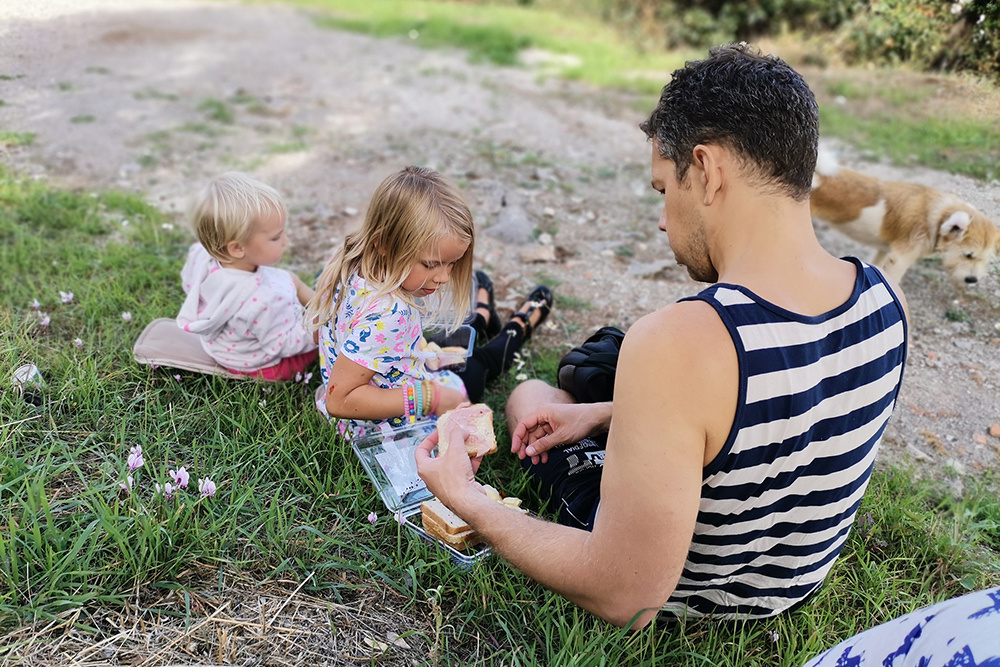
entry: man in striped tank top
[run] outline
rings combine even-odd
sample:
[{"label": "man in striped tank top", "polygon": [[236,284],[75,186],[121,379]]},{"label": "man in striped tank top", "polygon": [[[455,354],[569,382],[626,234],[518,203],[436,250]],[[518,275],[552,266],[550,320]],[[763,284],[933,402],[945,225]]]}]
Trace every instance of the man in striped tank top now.
[{"label": "man in striped tank top", "polygon": [[877,270],[857,260],[832,257],[819,245],[812,226],[808,200],[818,144],[818,109],[809,87],[790,66],[740,43],[713,49],[707,58],[675,72],[643,130],[652,143],[652,187],[665,197],[660,223],[677,260],[695,280],[713,284],[700,293],[645,316],[629,329],[621,349],[613,403],[578,405],[570,394],[534,380],[516,387],[507,405],[513,448],[559,512],[558,524],[511,512],[488,500],[472,478],[477,465],[454,447],[439,459],[430,459],[436,433],[417,449],[418,469],[435,495],[478,530],[503,557],[537,581],[614,624],[643,626],[662,610],[677,615],[761,619],[796,606],[818,588],[840,553],[869,479],[878,445],[899,391],[906,351],[905,306],[901,292]]}]

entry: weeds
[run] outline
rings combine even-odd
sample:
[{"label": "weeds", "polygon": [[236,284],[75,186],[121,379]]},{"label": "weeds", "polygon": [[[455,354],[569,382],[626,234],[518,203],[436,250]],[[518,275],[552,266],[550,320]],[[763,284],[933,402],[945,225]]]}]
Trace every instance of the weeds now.
[{"label": "weeds", "polygon": [[235,116],[231,108],[223,101],[212,99],[205,99],[198,105],[197,109],[205,113],[207,118],[213,121],[223,124],[233,124],[235,120]]},{"label": "weeds", "polygon": [[0,131],[0,145],[7,146],[27,146],[33,143],[36,136],[34,133],[26,132]]}]

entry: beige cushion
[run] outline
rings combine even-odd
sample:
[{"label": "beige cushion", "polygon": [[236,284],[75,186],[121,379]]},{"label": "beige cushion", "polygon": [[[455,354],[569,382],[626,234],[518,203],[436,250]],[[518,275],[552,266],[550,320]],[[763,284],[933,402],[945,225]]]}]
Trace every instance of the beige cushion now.
[{"label": "beige cushion", "polygon": [[181,329],[173,318],[157,318],[148,324],[137,340],[133,348],[134,359],[140,364],[154,366],[163,366],[195,372],[245,380],[250,376],[233,373],[220,365],[203,350],[199,336]]}]

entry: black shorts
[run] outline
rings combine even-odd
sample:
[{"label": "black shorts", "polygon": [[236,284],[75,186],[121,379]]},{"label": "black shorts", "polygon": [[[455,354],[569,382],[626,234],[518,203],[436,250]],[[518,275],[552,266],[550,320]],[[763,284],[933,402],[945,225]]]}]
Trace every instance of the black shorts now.
[{"label": "black shorts", "polygon": [[607,433],[594,438],[587,438],[575,444],[549,451],[547,463],[532,464],[529,456],[521,461],[523,467],[538,482],[543,501],[547,501],[549,511],[558,512],[557,520],[560,524],[592,531],[600,500],[600,487],[607,441]]}]

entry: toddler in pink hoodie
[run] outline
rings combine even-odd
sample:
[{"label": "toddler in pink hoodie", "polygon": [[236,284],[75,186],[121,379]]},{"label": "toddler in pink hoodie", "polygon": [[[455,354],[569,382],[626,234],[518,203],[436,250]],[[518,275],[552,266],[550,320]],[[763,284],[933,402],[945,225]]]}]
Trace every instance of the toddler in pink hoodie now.
[{"label": "toddler in pink hoodie", "polygon": [[303,324],[304,306],[315,293],[293,273],[272,267],[280,260],[287,242],[285,228],[287,211],[277,190],[238,172],[228,172],[214,180],[203,190],[195,206],[191,222],[199,242],[191,246],[181,276],[186,298],[177,317],[178,327],[200,336],[203,349],[221,365],[233,372],[272,381],[292,379],[317,359],[317,346],[313,335]]}]

